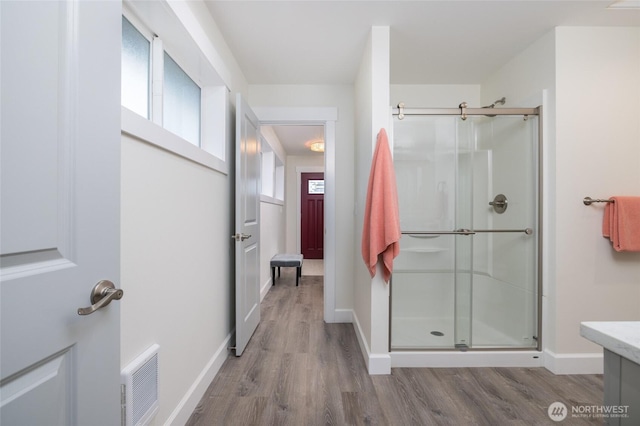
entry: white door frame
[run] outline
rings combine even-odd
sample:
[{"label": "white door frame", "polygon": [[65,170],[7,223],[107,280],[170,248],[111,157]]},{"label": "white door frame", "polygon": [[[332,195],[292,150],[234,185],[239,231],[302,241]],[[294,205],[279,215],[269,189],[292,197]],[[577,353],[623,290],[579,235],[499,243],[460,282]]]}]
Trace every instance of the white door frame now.
[{"label": "white door frame", "polygon": [[324,322],[332,323],[337,321],[335,296],[336,290],[336,191],[335,130],[338,113],[337,107],[297,107],[288,108],[266,107],[258,107],[253,109],[261,123],[275,125],[283,124],[294,125],[324,125],[325,137],[325,164],[324,168],[325,178],[325,229],[324,246],[325,250],[324,261]]}]

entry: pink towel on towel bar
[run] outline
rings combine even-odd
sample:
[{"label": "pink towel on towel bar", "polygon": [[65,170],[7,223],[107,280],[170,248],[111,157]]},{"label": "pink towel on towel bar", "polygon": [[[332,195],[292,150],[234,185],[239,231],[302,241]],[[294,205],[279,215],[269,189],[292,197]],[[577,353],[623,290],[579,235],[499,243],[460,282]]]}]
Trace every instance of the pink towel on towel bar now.
[{"label": "pink towel on towel bar", "polygon": [[606,204],[603,220],[603,236],[610,239],[615,250],[619,252],[624,251],[628,251],[635,252],[640,251],[640,197],[624,196],[615,196],[610,198],[614,202],[610,202]]},{"label": "pink towel on towel bar", "polygon": [[362,255],[372,278],[376,273],[376,265],[380,256],[383,260],[383,278],[388,283],[393,269],[393,260],[399,253],[399,242],[401,235],[399,219],[397,187],[394,168],[386,131],[382,128],[378,134],[376,148],[373,156],[371,169],[368,184],[368,188],[364,216],[364,222],[362,240]]}]

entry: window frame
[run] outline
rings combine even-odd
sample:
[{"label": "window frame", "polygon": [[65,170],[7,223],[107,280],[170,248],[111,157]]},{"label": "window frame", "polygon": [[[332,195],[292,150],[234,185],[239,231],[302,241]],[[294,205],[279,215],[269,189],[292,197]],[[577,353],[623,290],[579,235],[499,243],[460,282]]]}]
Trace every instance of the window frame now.
[{"label": "window frame", "polygon": [[[121,14],[151,43],[150,92],[150,118],[148,119],[122,106],[122,132],[224,174],[229,174],[227,138],[229,133],[229,91],[221,78],[179,19],[165,1],[151,2],[124,1]],[[162,121],[162,89],[165,52],[200,89],[200,145],[198,146],[164,128]],[[164,32],[159,34],[152,30],[156,27]]]},{"label": "window frame", "polygon": [[153,35],[146,26],[143,25],[134,15],[127,13],[123,9],[122,17],[127,20],[130,24],[149,44],[149,54],[147,90],[148,91],[147,102],[147,115],[146,119],[152,120],[152,105],[153,89],[152,85],[153,65]]}]

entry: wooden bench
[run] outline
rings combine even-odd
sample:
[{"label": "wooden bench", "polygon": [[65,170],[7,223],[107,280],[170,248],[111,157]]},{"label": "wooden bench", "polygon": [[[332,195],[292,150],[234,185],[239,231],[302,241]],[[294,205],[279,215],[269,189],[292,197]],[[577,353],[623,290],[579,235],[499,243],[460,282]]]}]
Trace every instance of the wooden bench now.
[{"label": "wooden bench", "polygon": [[272,257],[270,262],[272,281],[272,285],[275,285],[275,268],[278,267],[278,277],[280,277],[280,267],[297,267],[296,276],[296,286],[300,285],[299,284],[299,280],[301,276],[301,270],[303,262],[303,254],[277,254]]}]

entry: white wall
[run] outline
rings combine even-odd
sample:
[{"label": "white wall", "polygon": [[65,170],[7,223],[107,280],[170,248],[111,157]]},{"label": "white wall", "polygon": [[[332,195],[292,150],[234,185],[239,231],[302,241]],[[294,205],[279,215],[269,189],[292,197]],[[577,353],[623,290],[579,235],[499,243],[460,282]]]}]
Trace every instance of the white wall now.
[{"label": "white wall", "polygon": [[283,203],[271,201],[262,201],[260,205],[260,219],[261,223],[260,236],[260,270],[261,298],[263,298],[273,284],[271,280],[270,259],[277,253],[285,253],[285,207]]},{"label": "white wall", "polygon": [[356,111],[355,158],[355,237],[353,244],[353,250],[358,256],[355,267],[354,298],[354,323],[363,354],[368,366],[371,350],[371,277],[363,262],[361,251],[361,246],[364,212],[369,172],[373,153],[371,124],[372,120],[372,76],[373,72],[372,61],[372,41],[370,36],[367,42],[355,84]]},{"label": "white wall", "polygon": [[640,195],[640,28],[564,28],[557,29],[556,42],[557,71],[556,182],[556,334],[555,348],[558,353],[580,353],[599,352],[601,348],[579,336],[580,321],[615,320],[640,320],[640,253],[616,253],[601,235],[603,204],[586,207],[581,201],[584,196],[604,198],[614,195]]},{"label": "white wall", "polygon": [[508,104],[524,105],[534,99],[544,99],[544,150],[544,269],[543,280],[544,308],[543,343],[546,352],[545,365],[555,373],[596,372],[602,370],[601,349],[578,335],[580,321],[607,320],[640,320],[640,256],[636,253],[614,253],[608,241],[601,237],[602,205],[583,206],[582,198],[586,196],[605,198],[616,194],[640,195],[640,127],[637,122],[640,111],[640,28],[596,28],[560,27],[542,38],[503,67],[482,85],[483,102],[506,95]]},{"label": "white wall", "polygon": [[390,91],[391,106],[396,107],[398,103],[403,102],[406,108],[457,108],[461,102],[466,101],[470,107],[480,106],[480,93],[481,89],[480,85],[469,84],[465,85],[455,85],[451,84],[447,85],[409,84],[391,84]]},{"label": "white wall", "polygon": [[121,366],[125,366],[154,342],[160,344],[159,395],[160,405],[155,424],[162,424],[172,415],[202,375],[207,373],[219,349],[226,356],[226,343],[233,327],[232,308],[234,302],[233,287],[230,277],[230,209],[220,208],[220,200],[228,200],[230,195],[227,176],[130,137],[122,136],[122,168],[121,267],[122,287],[126,295],[121,306]]},{"label": "white wall", "polygon": [[354,325],[370,374],[386,374],[390,373],[389,340],[389,288],[378,272],[372,280],[361,256],[361,246],[364,212],[369,174],[378,131],[383,128],[389,131],[390,119],[389,115],[390,95],[389,80],[390,58],[390,27],[372,27],[371,35],[367,42],[355,84],[356,96],[356,160],[355,164],[356,176],[355,184],[356,232],[352,247],[358,255],[355,266],[356,270],[354,288]]},{"label": "white wall", "polygon": [[[231,198],[234,188],[233,174],[227,175],[132,137],[122,134],[121,251],[121,283],[126,295],[121,304],[121,367],[125,366],[154,342],[159,344],[159,410],[152,424],[184,424],[227,356],[235,321],[233,243],[230,237],[234,232]],[[187,29],[208,63],[220,74],[230,91],[246,93],[247,85],[243,75],[202,2],[172,2],[170,8]],[[233,161],[233,100],[228,104],[227,125],[222,143],[226,146],[226,160]],[[142,2],[142,9],[150,4]]]},{"label": "white wall", "polygon": [[[262,173],[263,179],[262,183],[263,193],[260,206],[260,272],[261,300],[265,296],[272,284],[271,278],[270,259],[277,253],[285,252],[286,215],[284,198],[278,199],[276,195],[276,163],[285,164],[285,152],[275,132],[271,126],[261,126],[260,132],[262,137],[263,167]],[[264,195],[266,185],[270,185],[272,189],[270,197]],[[270,162],[269,170],[265,170],[265,162]],[[272,176],[267,176],[270,172]]]}]

